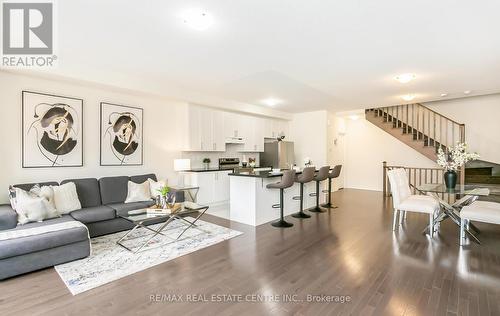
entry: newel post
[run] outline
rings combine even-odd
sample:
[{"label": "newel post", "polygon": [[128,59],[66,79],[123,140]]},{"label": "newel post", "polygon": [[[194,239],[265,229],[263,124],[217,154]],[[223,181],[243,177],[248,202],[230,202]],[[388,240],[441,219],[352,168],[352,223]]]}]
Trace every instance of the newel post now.
[{"label": "newel post", "polygon": [[383,196],[386,197],[387,195],[387,162],[385,161],[383,161]]}]

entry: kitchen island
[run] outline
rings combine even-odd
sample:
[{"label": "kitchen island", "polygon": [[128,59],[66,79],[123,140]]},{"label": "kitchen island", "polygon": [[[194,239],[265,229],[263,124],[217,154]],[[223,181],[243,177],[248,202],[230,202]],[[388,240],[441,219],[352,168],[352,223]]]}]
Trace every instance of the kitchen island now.
[{"label": "kitchen island", "polygon": [[[279,190],[266,188],[266,184],[279,182],[283,173],[273,173],[269,171],[248,171],[244,172],[236,170],[229,174],[230,182],[230,220],[254,226],[256,226],[279,219],[279,210],[271,206],[279,203]],[[285,189],[284,202],[284,214],[289,215],[299,211],[300,203],[298,200],[293,200],[293,196],[299,196],[299,184],[295,183],[292,187]],[[309,194],[315,192],[315,182],[313,181],[304,185],[304,209],[312,208],[315,204],[315,197],[310,197]],[[325,194],[320,193],[320,203],[325,203]],[[301,174],[301,171],[296,172]]]}]

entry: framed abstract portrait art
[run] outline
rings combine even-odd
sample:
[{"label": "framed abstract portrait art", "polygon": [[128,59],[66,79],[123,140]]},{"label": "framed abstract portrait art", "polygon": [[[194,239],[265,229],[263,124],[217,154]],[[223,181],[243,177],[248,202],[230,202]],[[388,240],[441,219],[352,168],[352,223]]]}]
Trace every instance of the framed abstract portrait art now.
[{"label": "framed abstract portrait art", "polygon": [[118,166],[143,165],[143,109],[135,107],[114,104],[101,102],[101,113],[100,118],[101,123],[100,142],[100,166]]},{"label": "framed abstract portrait art", "polygon": [[79,167],[83,166],[83,99],[26,91],[22,91],[22,168],[62,167]]}]

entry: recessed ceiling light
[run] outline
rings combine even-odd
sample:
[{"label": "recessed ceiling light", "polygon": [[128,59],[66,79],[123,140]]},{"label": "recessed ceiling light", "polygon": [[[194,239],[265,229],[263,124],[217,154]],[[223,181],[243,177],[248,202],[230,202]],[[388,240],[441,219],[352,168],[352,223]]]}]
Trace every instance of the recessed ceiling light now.
[{"label": "recessed ceiling light", "polygon": [[406,101],[413,101],[411,100],[415,99],[416,95],[412,94],[405,94],[407,95],[403,95],[401,98]]},{"label": "recessed ceiling light", "polygon": [[407,83],[416,78],[416,75],[411,73],[404,73],[406,74],[401,74],[395,77],[395,80],[399,81],[401,83]]},{"label": "recessed ceiling light", "polygon": [[213,16],[208,12],[204,10],[200,9],[193,9],[186,11],[182,14],[183,22],[192,28],[198,30],[202,31],[207,29],[213,25],[214,21]]},{"label": "recessed ceiling light", "polygon": [[358,120],[360,117],[357,115],[350,115],[349,118],[354,121]]},{"label": "recessed ceiling light", "polygon": [[464,94],[468,95],[469,94],[472,92],[470,90],[466,90],[465,92],[464,90]]},{"label": "recessed ceiling light", "polygon": [[439,96],[443,97],[447,97],[449,95],[447,93],[443,93]]},{"label": "recessed ceiling light", "polygon": [[260,102],[265,103],[263,104],[273,107],[271,106],[275,106],[283,102],[283,101],[278,99],[272,98],[268,98],[263,100]]}]

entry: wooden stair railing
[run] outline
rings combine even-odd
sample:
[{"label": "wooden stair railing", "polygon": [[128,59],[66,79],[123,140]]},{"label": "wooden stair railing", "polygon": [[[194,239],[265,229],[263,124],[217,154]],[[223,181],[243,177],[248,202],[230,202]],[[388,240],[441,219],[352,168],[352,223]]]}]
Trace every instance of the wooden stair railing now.
[{"label": "wooden stair railing", "polygon": [[[465,124],[460,123],[425,106],[418,103],[366,109],[365,114],[367,120],[394,136],[432,160],[436,160],[438,152],[440,148],[447,152],[449,147],[455,146],[457,142],[461,143],[465,142]],[[463,168],[460,173],[460,183],[464,183],[465,179],[465,173]]]},{"label": "wooden stair railing", "polygon": [[[441,168],[425,168],[415,167],[401,166],[389,165],[384,160],[383,165],[383,197],[389,197],[391,193],[390,184],[387,173],[390,170],[398,168],[402,168],[406,171],[410,186],[413,194],[418,194],[416,188],[421,185],[427,183],[444,184],[444,170]],[[455,196],[452,194],[445,194],[441,194],[441,198],[448,201],[448,203],[454,202]]]}]

